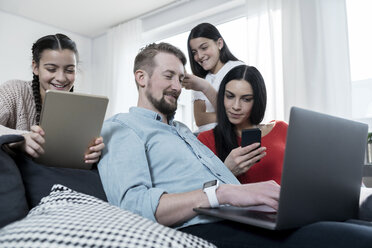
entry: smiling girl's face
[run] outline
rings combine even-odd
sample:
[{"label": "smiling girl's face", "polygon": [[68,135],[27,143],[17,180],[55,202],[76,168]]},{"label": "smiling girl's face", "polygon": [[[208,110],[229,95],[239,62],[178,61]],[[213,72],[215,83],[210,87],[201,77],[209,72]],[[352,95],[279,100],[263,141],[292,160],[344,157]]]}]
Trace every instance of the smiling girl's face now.
[{"label": "smiling girl's face", "polygon": [[44,99],[45,93],[48,89],[52,90],[56,90],[69,91],[73,86],[75,80],[76,74],[76,66],[77,62],[75,53],[68,49],[58,50],[54,50],[48,49],[43,51],[38,65],[34,60],[32,64],[33,69],[33,73],[39,77],[41,98]]},{"label": "smiling girl's face", "polygon": [[238,130],[241,130],[246,128],[250,128],[252,125],[249,118],[251,114],[252,109],[254,102],[254,96],[252,87],[250,83],[245,80],[232,80],[226,84],[225,92],[224,97],[224,103],[226,114],[230,122],[235,125]]},{"label": "smiling girl's face", "polygon": [[223,65],[223,64],[220,60],[220,51],[223,46],[223,42],[221,38],[216,41],[204,37],[195,38],[190,40],[189,44],[190,44],[191,51],[193,55],[193,59],[206,71],[210,71],[212,74],[216,74]]}]

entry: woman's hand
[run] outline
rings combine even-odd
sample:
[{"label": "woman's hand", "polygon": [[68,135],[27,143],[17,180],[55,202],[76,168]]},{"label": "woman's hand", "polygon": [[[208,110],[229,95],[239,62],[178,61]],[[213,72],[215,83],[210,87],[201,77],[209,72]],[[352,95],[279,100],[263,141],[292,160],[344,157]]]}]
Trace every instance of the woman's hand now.
[{"label": "woman's hand", "polygon": [[39,157],[40,155],[44,153],[44,150],[42,146],[45,142],[45,141],[44,137],[45,133],[41,127],[37,125],[35,125],[31,127],[31,132],[24,134],[23,133],[24,139],[24,141],[14,146],[20,149],[32,157],[35,158]]},{"label": "woman's hand", "polygon": [[105,146],[103,142],[103,138],[102,137],[98,137],[100,138],[95,139],[94,144],[89,147],[88,150],[87,154],[85,156],[85,163],[90,164],[92,164],[98,162],[100,158],[102,150],[103,150]]},{"label": "woman's hand", "polygon": [[237,176],[241,174],[246,172],[250,167],[265,156],[266,156],[266,147],[262,147],[258,148],[260,144],[259,143],[255,143],[245,147],[239,147],[232,150],[225,160],[224,163],[230,170],[235,176]]},{"label": "woman's hand", "polygon": [[211,84],[207,81],[195,75],[186,73],[186,75],[182,83],[182,87],[183,87],[186,89],[191,89],[197,91],[205,92],[210,85],[211,87]]}]

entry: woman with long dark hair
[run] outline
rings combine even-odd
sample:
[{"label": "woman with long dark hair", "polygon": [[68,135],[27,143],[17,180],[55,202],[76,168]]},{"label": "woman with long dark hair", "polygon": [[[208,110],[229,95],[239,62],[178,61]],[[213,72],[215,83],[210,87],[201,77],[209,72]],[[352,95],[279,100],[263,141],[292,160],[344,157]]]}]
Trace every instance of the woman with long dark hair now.
[{"label": "woman with long dark hair", "polygon": [[[42,104],[47,90],[51,90],[72,91],[75,80],[79,55],[74,41],[64,34],[58,34],[43,36],[35,42],[32,47],[32,63],[33,81],[11,80],[0,85],[0,135],[9,134],[20,134],[24,136],[24,142],[11,145],[12,147],[20,149],[33,157],[37,157],[44,152],[42,146],[45,141],[43,137],[45,133],[39,125]],[[88,154],[83,155],[86,163],[94,163],[98,161],[104,146],[102,137],[98,137],[90,148]]]},{"label": "woman with long dark hair", "polygon": [[189,35],[187,43],[189,59],[193,74],[187,74],[183,82],[183,87],[193,90],[194,116],[196,124],[199,128],[198,132],[204,131],[213,128],[216,124],[216,112],[215,114],[217,92],[219,88],[221,80],[226,74],[230,70],[236,66],[244,64],[240,61],[230,52],[230,51],[226,43],[217,28],[211,24],[207,23],[201,23],[192,29]]},{"label": "woman with long dark hair", "polygon": [[[217,115],[218,125],[213,129],[199,134],[198,139],[212,150],[238,178],[241,183],[250,183],[262,181],[273,180],[280,183],[286,138],[287,129],[288,125],[282,121],[273,121],[266,124],[262,124],[266,108],[266,90],[264,80],[261,74],[256,68],[251,66],[241,65],[230,70],[226,75],[222,81],[219,89],[217,103]],[[242,129],[260,128],[262,134],[261,143],[261,147],[257,143],[244,147],[240,147],[241,143]]]}]

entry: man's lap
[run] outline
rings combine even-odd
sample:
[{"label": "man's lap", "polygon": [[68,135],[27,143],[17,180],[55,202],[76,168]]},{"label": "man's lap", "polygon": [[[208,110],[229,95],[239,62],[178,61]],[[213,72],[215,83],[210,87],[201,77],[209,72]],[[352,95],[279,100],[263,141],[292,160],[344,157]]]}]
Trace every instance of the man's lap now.
[{"label": "man's lap", "polygon": [[282,231],[272,231],[234,222],[226,221],[221,222],[191,226],[179,230],[181,231],[193,234],[209,241],[220,247],[227,247],[231,248],[236,247],[294,247],[346,247],[372,247],[372,228],[367,221],[365,226],[362,222],[358,223],[346,222],[319,222],[305,226],[299,229]]}]

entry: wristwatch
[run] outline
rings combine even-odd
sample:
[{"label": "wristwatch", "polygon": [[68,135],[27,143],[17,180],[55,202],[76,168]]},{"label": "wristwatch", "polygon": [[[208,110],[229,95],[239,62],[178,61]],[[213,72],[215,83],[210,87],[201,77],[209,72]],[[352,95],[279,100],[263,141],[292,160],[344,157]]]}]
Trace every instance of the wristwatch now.
[{"label": "wristwatch", "polygon": [[219,206],[219,203],[216,195],[216,191],[219,186],[219,181],[217,180],[211,180],[213,181],[209,181],[203,184],[203,190],[206,194],[208,198],[210,205],[213,208],[215,208]]}]

